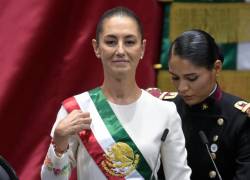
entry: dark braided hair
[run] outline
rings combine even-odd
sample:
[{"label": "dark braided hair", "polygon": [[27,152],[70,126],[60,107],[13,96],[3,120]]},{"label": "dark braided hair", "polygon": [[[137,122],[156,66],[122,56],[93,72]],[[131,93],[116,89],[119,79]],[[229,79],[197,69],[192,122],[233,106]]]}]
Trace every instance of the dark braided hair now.
[{"label": "dark braided hair", "polygon": [[190,61],[193,64],[200,67],[204,67],[210,70],[212,69],[216,60],[220,60],[223,64],[224,59],[221,53],[219,48],[214,39],[211,35],[204,31],[196,29],[188,31],[187,31],[182,34],[174,40],[170,47],[168,57],[170,61],[172,55],[176,55],[183,59]]}]

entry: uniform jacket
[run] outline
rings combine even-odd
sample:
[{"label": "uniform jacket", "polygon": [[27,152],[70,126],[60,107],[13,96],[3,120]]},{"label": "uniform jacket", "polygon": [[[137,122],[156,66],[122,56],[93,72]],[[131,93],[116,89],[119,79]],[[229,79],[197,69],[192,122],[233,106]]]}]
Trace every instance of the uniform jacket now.
[{"label": "uniform jacket", "polygon": [[176,97],[169,94],[162,94],[162,99],[173,101],[176,105],[182,120],[182,126],[186,142],[186,146],[188,154],[188,163],[192,170],[191,180],[199,180],[218,179],[218,175],[215,170],[205,145],[203,144],[199,135],[200,130],[204,132],[208,139],[208,148],[217,166],[223,180],[250,180],[250,120],[245,113],[242,112],[234,105],[242,99],[239,98],[224,92],[218,87],[213,94],[202,102],[193,106],[189,106],[177,95]]}]

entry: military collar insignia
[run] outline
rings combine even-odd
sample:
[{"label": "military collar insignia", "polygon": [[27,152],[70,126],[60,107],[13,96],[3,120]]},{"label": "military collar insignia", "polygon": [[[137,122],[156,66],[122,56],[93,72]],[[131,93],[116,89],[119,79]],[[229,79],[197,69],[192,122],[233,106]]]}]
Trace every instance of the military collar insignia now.
[{"label": "military collar insignia", "polygon": [[193,107],[197,108],[197,106],[200,110],[204,111],[208,110],[212,105],[214,107],[215,102],[219,101],[220,100],[222,96],[222,92],[219,86],[216,86],[216,88],[213,93],[209,96],[202,102],[196,105],[193,105]]},{"label": "military collar insignia", "polygon": [[202,110],[207,110],[208,108],[208,104],[204,103],[202,105]]},{"label": "military collar insignia", "polygon": [[219,86],[220,85],[217,85],[213,93],[211,93],[211,95],[207,97],[204,101],[198,104],[198,106],[193,105],[195,106],[193,107],[199,107],[200,110],[205,111],[210,109],[210,107],[215,107],[214,104],[215,106],[215,102],[217,102],[221,100],[222,96],[222,92]]},{"label": "military collar insignia", "polygon": [[234,107],[240,110],[244,113],[250,111],[250,103],[243,101],[237,101],[234,105]]}]

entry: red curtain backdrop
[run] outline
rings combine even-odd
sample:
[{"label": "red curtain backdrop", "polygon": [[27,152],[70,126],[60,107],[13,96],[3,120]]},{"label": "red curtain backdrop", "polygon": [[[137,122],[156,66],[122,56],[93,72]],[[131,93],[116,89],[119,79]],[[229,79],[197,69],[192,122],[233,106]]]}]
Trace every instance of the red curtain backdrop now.
[{"label": "red curtain backdrop", "polygon": [[125,6],[133,10],[138,14],[142,21],[144,26],[147,42],[146,53],[138,68],[137,80],[139,85],[143,88],[155,85],[155,72],[152,65],[159,60],[162,19],[162,4],[154,0],[73,0],[69,1],[61,0],[22,0],[18,1],[10,0],[0,0],[0,7],[0,122],[0,154],[7,159],[14,168],[21,180],[33,180],[40,179],[40,169],[47,151],[48,146],[50,142],[50,132],[62,100],[73,95],[95,87],[101,84],[103,78],[100,60],[95,57],[91,44],[91,40],[95,35],[95,30],[96,24],[101,14],[108,9],[117,6]]}]

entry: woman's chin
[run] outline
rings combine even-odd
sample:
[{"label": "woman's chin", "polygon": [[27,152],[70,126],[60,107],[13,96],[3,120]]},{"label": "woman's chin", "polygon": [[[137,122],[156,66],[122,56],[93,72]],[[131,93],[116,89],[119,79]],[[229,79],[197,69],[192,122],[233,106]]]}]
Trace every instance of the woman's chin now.
[{"label": "woman's chin", "polygon": [[183,98],[184,102],[188,105],[191,106],[199,103],[196,99],[192,98]]}]

